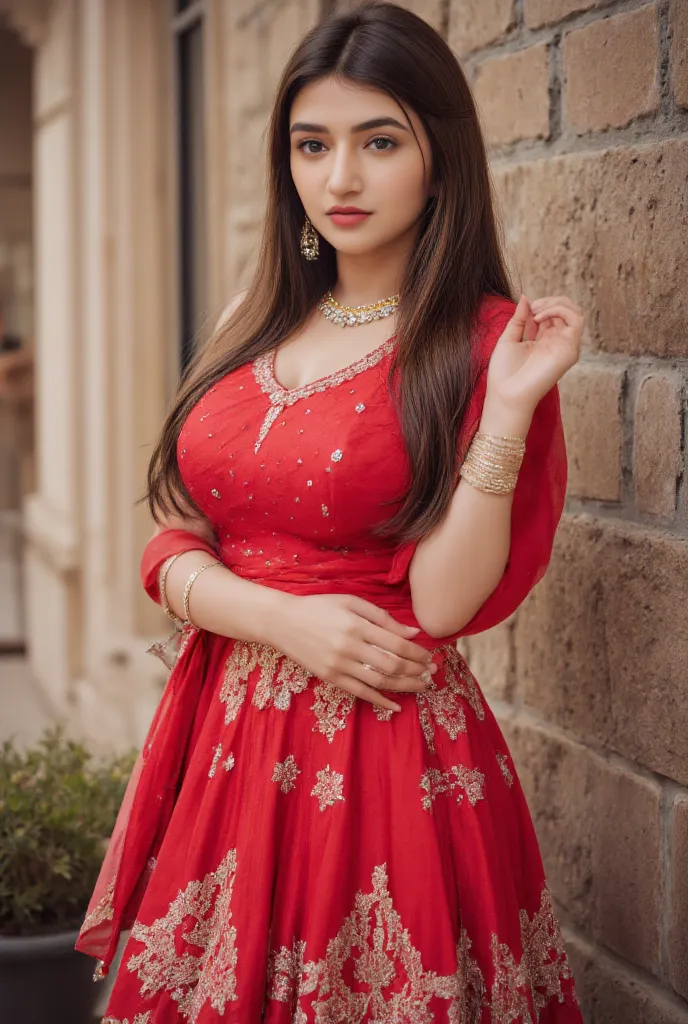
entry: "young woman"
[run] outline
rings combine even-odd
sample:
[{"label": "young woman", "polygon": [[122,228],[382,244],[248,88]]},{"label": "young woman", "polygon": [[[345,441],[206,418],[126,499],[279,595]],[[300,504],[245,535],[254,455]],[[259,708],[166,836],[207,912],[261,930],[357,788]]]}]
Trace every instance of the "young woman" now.
[{"label": "young woman", "polygon": [[105,1019],[112,1024],[296,1023],[301,1024],[495,1024],[581,1021],[561,934],[524,797],[503,736],[455,641],[510,616],[546,569],[564,500],[566,465],[556,382],[578,358],[583,318],[566,296],[513,302],[495,228],[485,151],[470,90],[451,50],[427,24],[399,7],[371,4],[317,25],[296,48],[278,89],[269,136],[269,189],[261,255],[252,285],[236,302],[182,384],[150,464],[149,500],[159,528],[142,558],[143,583],[179,625],[181,642],[172,675],[136,768],[79,941],[79,948],[110,964],[121,930],[131,930]]}]

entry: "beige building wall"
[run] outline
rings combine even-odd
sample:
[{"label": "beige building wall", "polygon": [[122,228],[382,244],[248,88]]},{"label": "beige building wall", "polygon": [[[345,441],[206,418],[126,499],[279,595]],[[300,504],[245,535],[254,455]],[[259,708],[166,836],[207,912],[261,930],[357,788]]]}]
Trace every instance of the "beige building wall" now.
[{"label": "beige building wall", "polygon": [[[686,193],[688,158],[688,6],[678,0],[489,0],[416,0],[412,7],[442,32],[465,64],[481,109],[512,259],[527,295],[566,292],[585,307],[588,321],[583,359],[561,386],[570,459],[569,496],[550,573],[510,622],[464,645],[514,753],[537,825],[550,881],[563,918],[588,1024],[688,1024],[688,487],[685,471],[685,410],[688,340]],[[171,88],[168,7],[162,0],[0,0],[15,29],[34,47],[34,157],[38,397],[37,484],[25,513],[30,657],[42,690],[78,729],[104,743],[140,742],[165,677],[144,651],[148,639],[161,634],[165,623],[138,586],[138,559],[151,527],[144,509],[133,507],[176,371],[175,195],[177,172],[170,120]],[[209,47],[207,72],[208,318],[250,277],[263,205],[263,136],[276,80],[294,42],[335,0],[208,0]]]},{"label": "beige building wall", "polygon": [[[0,103],[0,321],[5,331],[20,338],[30,347],[33,331],[32,187],[32,68],[31,51],[8,29],[0,27],[0,96],[6,97],[9,102]],[[21,570],[21,506],[23,493],[29,485],[30,467],[25,455],[30,444],[32,408],[29,402],[16,403],[10,391],[0,383],[0,650],[19,646],[24,640],[24,625],[22,617]],[[15,360],[14,355],[0,355],[0,378],[5,382],[5,364]]]}]

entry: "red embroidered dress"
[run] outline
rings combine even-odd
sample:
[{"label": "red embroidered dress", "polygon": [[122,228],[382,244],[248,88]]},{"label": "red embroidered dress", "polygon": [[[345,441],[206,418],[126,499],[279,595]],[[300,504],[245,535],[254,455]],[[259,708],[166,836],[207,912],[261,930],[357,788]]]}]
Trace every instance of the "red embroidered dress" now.
[{"label": "red embroidered dress", "polygon": [[[257,1024],[511,1024],[581,1024],[580,1012],[528,809],[503,736],[453,638],[418,637],[440,667],[426,694],[394,694],[403,712],[385,712],[314,677],[275,649],[189,629],[131,781],[77,947],[110,963],[121,929],[132,928],[105,1019],[113,1024]],[[275,380],[271,354],[237,370],[211,388],[190,414],[179,439],[178,458],[188,491],[216,528],[219,556],[236,574],[296,594],[350,592],[377,603],[405,623],[414,624],[407,570],[415,544],[396,545],[371,534],[371,526],[391,515],[387,502],[402,494],[409,466],[387,382],[394,342],[392,338],[354,365],[299,390],[286,390]],[[562,508],[567,471],[556,388],[538,406],[514,500],[511,555],[503,580],[463,633],[483,630],[510,615],[545,570]],[[485,364],[514,304],[487,298],[481,311],[479,339],[481,370],[461,432],[466,445],[477,428],[485,390]],[[166,531],[148,545],[142,565],[144,584],[155,597],[158,566],[172,552],[200,545],[182,531]]]}]

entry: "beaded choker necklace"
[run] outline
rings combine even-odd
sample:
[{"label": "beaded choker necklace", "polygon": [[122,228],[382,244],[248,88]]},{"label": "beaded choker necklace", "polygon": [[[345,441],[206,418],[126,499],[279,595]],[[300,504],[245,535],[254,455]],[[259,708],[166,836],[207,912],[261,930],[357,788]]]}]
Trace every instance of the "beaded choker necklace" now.
[{"label": "beaded choker necklace", "polygon": [[339,303],[333,298],[331,290],[329,290],[319,305],[320,310],[328,320],[343,327],[361,324],[392,315],[399,303],[399,294],[395,295],[371,304],[359,306],[346,306]]}]

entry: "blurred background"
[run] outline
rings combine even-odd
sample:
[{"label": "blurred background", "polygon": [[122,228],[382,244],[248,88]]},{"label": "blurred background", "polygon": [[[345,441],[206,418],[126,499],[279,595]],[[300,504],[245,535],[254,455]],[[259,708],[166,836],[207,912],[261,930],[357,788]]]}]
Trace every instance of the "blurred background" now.
[{"label": "blurred background", "polygon": [[[507,736],[529,799],[589,1024],[688,1024],[688,483],[685,470],[685,415],[688,374],[688,2],[674,0],[414,0],[408,5],[442,32],[465,66],[481,110],[515,281],[531,297],[566,292],[587,314],[584,357],[561,385],[570,464],[567,507],[549,574],[511,621],[462,645]],[[151,447],[181,368],[228,301],[250,279],[263,203],[265,127],[277,79],[295,42],[319,18],[349,4],[312,0],[0,0],[0,734],[30,745],[48,724],[59,721],[97,752],[140,746],[167,675],[145,647],[166,633],[165,620],[141,590],[137,566],[152,525],[140,498]]]}]

